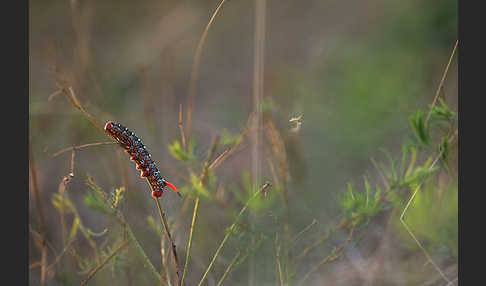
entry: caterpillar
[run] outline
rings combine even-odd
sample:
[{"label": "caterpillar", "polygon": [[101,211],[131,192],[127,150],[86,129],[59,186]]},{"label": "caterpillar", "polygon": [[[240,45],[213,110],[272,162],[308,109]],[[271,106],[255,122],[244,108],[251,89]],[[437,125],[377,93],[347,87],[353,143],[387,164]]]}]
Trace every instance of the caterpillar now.
[{"label": "caterpillar", "polygon": [[134,133],[124,126],[118,123],[109,121],[104,125],[104,130],[107,135],[115,140],[124,148],[126,153],[130,155],[130,160],[136,162],[136,169],[140,171],[140,176],[147,179],[152,188],[152,196],[159,199],[162,195],[163,191],[166,186],[170,188],[180,196],[181,196],[179,192],[174,185],[165,180],[161,175],[154,161],[152,160],[151,155],[146,149],[140,138],[137,137]]}]

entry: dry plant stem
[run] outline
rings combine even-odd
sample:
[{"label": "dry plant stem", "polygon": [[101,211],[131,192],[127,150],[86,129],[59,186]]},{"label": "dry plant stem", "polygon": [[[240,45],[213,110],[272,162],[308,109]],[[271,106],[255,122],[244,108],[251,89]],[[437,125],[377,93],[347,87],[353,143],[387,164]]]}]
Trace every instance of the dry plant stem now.
[{"label": "dry plant stem", "polygon": [[279,276],[280,285],[284,285],[284,281],[281,264],[281,259],[280,254],[281,246],[279,243],[278,237],[278,233],[277,233],[275,241],[276,247],[276,256],[277,268]]},{"label": "dry plant stem", "polygon": [[318,240],[304,249],[296,258],[297,259],[301,259],[305,257],[309,251],[318,246],[329,239],[331,235],[341,228],[340,224],[332,229],[325,235],[323,236]]},{"label": "dry plant stem", "polygon": [[94,126],[103,133],[105,133],[104,132],[103,128],[98,125],[94,119],[90,114],[86,112],[79,102],[74,92],[72,87],[66,87],[67,91],[65,90],[64,89],[64,93],[75,107],[79,110],[80,110],[84,117]]},{"label": "dry plant stem", "polygon": [[181,284],[181,286],[183,286],[185,281],[185,278],[187,273],[190,257],[192,244],[193,234],[195,227],[200,198],[198,196],[195,201],[193,215],[190,230],[189,240],[188,242],[186,254],[186,258],[183,273]]},{"label": "dry plant stem", "polygon": [[221,154],[210,164],[209,169],[213,170],[213,169],[217,168],[220,164],[230,157],[232,154],[236,152],[239,146],[241,146],[241,142],[242,142],[249,129],[247,127],[243,132],[241,136],[242,136],[242,138],[239,143],[230,148],[226,150]]},{"label": "dry plant stem", "polygon": [[171,246],[172,251],[176,268],[176,273],[177,281],[176,285],[180,285],[180,281],[181,281],[180,277],[180,273],[179,262],[176,250],[176,246],[174,243],[169,230],[168,225],[160,205],[158,198],[154,198],[155,202],[156,202],[160,217],[162,223],[166,233],[168,239]]},{"label": "dry plant stem", "polygon": [[51,155],[53,157],[55,157],[61,155],[61,154],[71,150],[78,150],[90,147],[106,145],[110,145],[119,144],[116,142],[101,142],[97,143],[93,143],[76,146],[67,147]]},{"label": "dry plant stem", "polygon": [[351,241],[355,228],[353,225],[350,229],[349,233],[344,244],[338,248],[333,250],[330,254],[319,263],[310,270],[302,279],[299,283],[297,283],[298,286],[303,285],[310,276],[312,274],[318,270],[322,265],[332,262],[341,257]]},{"label": "dry plant stem", "polygon": [[300,232],[292,239],[291,243],[295,243],[300,237],[301,235],[307,231],[314,225],[318,222],[317,221],[316,219],[312,219],[314,220],[306,227]]},{"label": "dry plant stem", "polygon": [[[182,277],[181,286],[183,286],[187,272],[189,263],[193,237],[197,216],[200,198],[198,196],[195,201],[192,220],[190,229],[190,233],[186,253],[186,258]],[[199,184],[204,185],[208,172],[209,167],[209,163],[212,158],[218,144],[219,140],[219,135],[212,140],[211,147],[205,160],[204,165],[199,178]]]},{"label": "dry plant stem", "polygon": [[[421,182],[415,189],[411,197],[407,203],[401,215],[400,216],[400,222],[403,224],[407,231],[422,251],[426,257],[427,259],[434,267],[443,278],[443,279],[449,283],[451,282],[445,275],[438,265],[434,262],[429,254],[425,249],[406,223],[404,219],[405,214],[420,188],[422,184]],[[442,155],[443,151],[438,154],[438,155],[428,169],[432,169],[438,161]],[[450,144],[454,141],[457,135],[456,131],[449,140]]]},{"label": "dry plant stem", "polygon": [[[165,238],[163,237],[161,237],[161,261],[160,286],[164,285],[164,278],[169,278],[167,274],[169,269],[168,268],[165,252]],[[167,282],[170,286],[170,281],[168,281]],[[164,271],[165,269],[165,273]]]},{"label": "dry plant stem", "polygon": [[212,268],[216,259],[229,237],[232,233],[239,219],[246,210],[247,209],[250,202],[257,197],[260,193],[264,192],[271,186],[270,183],[265,183],[260,190],[254,193],[248,200],[244,207],[242,208],[232,224],[226,234],[216,251],[212,259],[205,272],[198,285],[200,286],[204,283],[209,272]]},{"label": "dry plant stem", "polygon": [[32,149],[30,142],[29,143],[29,167],[31,175],[32,181],[32,191],[33,193],[39,220],[39,227],[42,240],[41,241],[41,285],[45,285],[46,280],[47,264],[47,245],[45,229],[45,224],[44,217],[40,201],[40,196],[39,198],[37,179],[34,159]]},{"label": "dry plant stem", "polygon": [[188,106],[186,118],[187,129],[186,127],[187,135],[187,140],[189,140],[191,133],[192,119],[192,115],[193,103],[195,95],[195,87],[199,70],[200,62],[202,51],[203,46],[210,28],[217,14],[221,8],[225,1],[226,0],[222,0],[216,9],[209,21],[200,39],[195,53],[194,60],[191,72],[189,91],[188,102]]},{"label": "dry plant stem", "polygon": [[231,271],[237,260],[240,256],[241,255],[241,251],[238,251],[237,253],[232,260],[226,269],[222,276],[218,282],[216,286],[221,286],[223,282],[224,281]]},{"label": "dry plant stem", "polygon": [[251,123],[251,120],[255,114],[253,111],[249,116],[247,122],[246,126],[241,135],[241,139],[238,144],[237,144],[226,150],[221,154],[210,164],[209,169],[213,170],[213,169],[217,168],[220,164],[237,151],[238,147],[240,147],[247,134],[249,133],[250,129],[249,127]]},{"label": "dry plant stem", "polygon": [[111,259],[112,258],[124,247],[128,244],[128,240],[126,240],[116,249],[103,261],[92,270],[90,272],[88,275],[88,277],[79,285],[82,286],[86,285],[91,278]]},{"label": "dry plant stem", "polygon": [[52,270],[56,264],[58,264],[64,254],[68,250],[71,245],[75,240],[74,238],[70,240],[59,255],[56,257],[54,262],[47,267],[47,272],[52,271]]},{"label": "dry plant stem", "polygon": [[[420,188],[422,184],[421,182],[415,189],[412,195],[408,201],[400,217],[400,221],[404,226],[407,231],[427,258],[428,262],[430,262],[446,282],[447,281],[449,285],[451,282],[445,275],[438,265],[434,262],[429,254],[425,249],[406,223],[404,219],[405,214]],[[455,45],[443,74],[442,78],[431,106],[431,108],[434,106],[441,91],[450,65],[452,61],[454,55],[459,41],[456,41]],[[430,166],[429,165],[429,170],[433,168],[438,161],[442,155],[443,151],[441,151]],[[456,139],[457,133],[457,129],[449,139],[449,145]],[[431,111],[429,111],[426,121],[427,122],[431,115]]]},{"label": "dry plant stem", "polygon": [[[458,44],[458,40],[456,40],[454,47],[448,62],[444,71],[440,82],[437,90],[434,97],[432,104],[432,106],[434,106],[439,96],[445,82],[445,79],[449,69],[451,63],[457,48]],[[431,114],[431,112],[430,111],[425,121],[426,124],[430,118]]]}]

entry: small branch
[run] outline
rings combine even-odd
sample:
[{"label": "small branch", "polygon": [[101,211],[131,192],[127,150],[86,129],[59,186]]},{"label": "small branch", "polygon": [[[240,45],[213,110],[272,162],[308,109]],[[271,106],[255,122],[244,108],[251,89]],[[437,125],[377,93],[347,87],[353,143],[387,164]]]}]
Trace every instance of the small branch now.
[{"label": "small branch", "polygon": [[[195,201],[192,220],[191,224],[189,237],[186,254],[186,258],[182,277],[181,286],[184,286],[185,279],[187,272],[190,259],[191,250],[193,237],[193,234],[195,227],[200,199],[198,195]],[[209,167],[209,163],[212,158],[217,146],[219,141],[219,137],[217,135],[213,140],[209,151],[204,163],[204,165],[200,175],[199,182],[203,186],[207,176]]]},{"label": "small branch", "polygon": [[319,263],[310,270],[297,285],[299,286],[303,284],[310,276],[312,274],[316,271],[323,265],[332,262],[336,260],[343,255],[344,252],[351,241],[355,228],[353,225],[351,228],[344,244],[338,248],[334,248],[332,252]]},{"label": "small branch", "polygon": [[313,225],[317,223],[317,220],[315,219],[313,219],[313,221],[299,233],[291,240],[291,243],[295,243],[300,237],[301,235],[310,229]]},{"label": "small branch", "polygon": [[187,244],[186,258],[183,273],[181,284],[181,286],[184,286],[185,278],[187,273],[190,257],[192,244],[193,234],[195,227],[197,215],[199,204],[199,197],[197,197],[195,201],[193,215],[190,230],[188,245]]},{"label": "small branch", "polygon": [[115,250],[102,262],[92,270],[90,272],[88,275],[88,277],[79,285],[82,286],[86,285],[91,278],[110,260],[112,258],[124,247],[128,244],[128,240],[126,240]]},{"label": "small branch", "polygon": [[68,147],[64,148],[57,152],[51,155],[51,157],[56,157],[68,151],[74,150],[78,150],[90,147],[105,145],[110,145],[119,144],[116,142],[100,142],[98,143],[93,143],[75,146]]},{"label": "small branch", "polygon": [[203,285],[204,282],[209,272],[212,268],[216,259],[229,237],[232,233],[239,219],[246,210],[248,207],[250,202],[254,199],[261,193],[266,191],[271,185],[270,183],[265,183],[260,190],[256,192],[250,197],[245,205],[240,211],[230,228],[226,233],[226,234],[216,251],[212,259],[205,272],[198,285],[199,286]]},{"label": "small branch", "polygon": [[63,95],[64,93],[74,107],[78,109],[89,122],[95,127],[103,133],[104,133],[104,129],[99,126],[91,115],[87,112],[85,110],[80,103],[75,94],[72,87],[70,86],[68,87],[63,87],[62,89]]},{"label": "small branch", "polygon": [[282,271],[281,262],[280,252],[281,248],[280,244],[278,244],[278,233],[277,233],[275,241],[276,247],[276,256],[277,268],[279,276],[280,286],[284,285],[284,280]]},{"label": "small branch", "polygon": [[241,251],[238,251],[237,253],[232,260],[226,269],[222,276],[218,282],[216,286],[221,286],[223,282],[224,281],[231,271],[237,260],[240,256],[241,255]]},{"label": "small branch", "polygon": [[69,248],[71,245],[75,240],[76,239],[71,239],[68,243],[64,248],[60,254],[56,257],[54,262],[47,267],[47,272],[52,271],[52,269],[61,259],[64,254]]},{"label": "small branch", "polygon": [[[428,252],[425,249],[406,223],[404,219],[405,214],[409,208],[411,203],[415,197],[419,190],[423,182],[422,181],[415,189],[412,195],[408,201],[399,219],[402,224],[424,254],[428,260],[442,277],[446,281],[449,283],[451,282],[445,275],[440,268],[432,259]],[[439,160],[442,155],[443,151],[441,151],[437,156],[429,167],[429,170],[433,168]],[[449,139],[449,143],[453,143],[456,138],[457,134],[457,129]]]},{"label": "small branch", "polygon": [[180,279],[181,281],[180,275],[180,271],[179,262],[176,250],[176,246],[174,243],[169,230],[168,225],[160,205],[159,199],[158,198],[154,198],[155,201],[157,205],[160,217],[161,220],[169,241],[170,242],[176,268],[177,281],[177,285],[180,285]]},{"label": "small branch", "polygon": [[234,153],[241,144],[246,134],[248,133],[249,129],[247,128],[246,127],[241,136],[243,136],[242,137],[239,143],[226,150],[221,154],[210,164],[209,169],[213,170],[214,169],[215,169],[224,161]]},{"label": "small branch", "polygon": [[306,256],[309,251],[318,246],[329,239],[331,235],[341,227],[340,224],[329,231],[327,234],[323,236],[318,240],[309,246],[304,249],[296,258],[297,259],[301,259]]},{"label": "small branch", "polygon": [[41,237],[41,285],[45,285],[46,280],[47,264],[47,247],[44,216],[41,205],[38,188],[36,172],[34,159],[32,149],[30,142],[29,141],[29,167],[32,180],[32,190],[35,202],[39,220],[39,225]]},{"label": "small branch", "polygon": [[[439,96],[444,84],[445,80],[447,74],[451,63],[457,48],[458,44],[458,40],[456,40],[454,47],[448,62],[444,71],[440,82],[438,88],[436,92],[431,106],[434,106]],[[431,112],[429,112],[427,117],[425,121],[425,123],[427,123],[431,115]]]}]

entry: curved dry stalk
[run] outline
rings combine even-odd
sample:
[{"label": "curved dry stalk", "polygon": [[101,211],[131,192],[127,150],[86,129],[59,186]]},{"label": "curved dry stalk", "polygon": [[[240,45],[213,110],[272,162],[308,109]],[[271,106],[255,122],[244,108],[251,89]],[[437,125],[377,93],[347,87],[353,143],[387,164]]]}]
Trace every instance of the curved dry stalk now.
[{"label": "curved dry stalk", "polygon": [[[429,254],[425,249],[406,223],[404,219],[405,214],[409,208],[411,203],[415,197],[421,186],[423,182],[422,181],[415,189],[412,195],[408,201],[399,219],[407,231],[424,254],[428,260],[442,277],[446,281],[450,284],[451,282],[445,275],[438,265],[434,262]],[[439,96],[445,81],[446,76],[454,55],[458,44],[458,40],[456,40],[455,45],[445,69],[438,88],[433,101],[430,107],[434,106]],[[429,167],[429,170],[433,168],[439,160],[443,153],[443,151],[441,151]],[[449,139],[449,144],[453,142],[457,136],[457,129]],[[428,115],[425,122],[427,122],[430,117],[432,111],[429,111]]]},{"label": "curved dry stalk", "polygon": [[[458,40],[456,40],[454,47],[448,62],[444,71],[440,82],[437,90],[434,97],[432,104],[432,106],[434,106],[439,96],[445,82],[445,79],[449,69],[451,63],[456,51],[458,44]],[[431,115],[431,113],[430,111],[425,121],[425,123],[427,123]]]},{"label": "curved dry stalk", "polygon": [[195,52],[194,60],[191,72],[188,101],[188,106],[186,118],[186,123],[187,139],[188,141],[191,135],[192,111],[193,103],[195,95],[195,84],[197,80],[197,76],[199,71],[200,62],[202,51],[209,29],[213,22],[217,14],[226,0],[222,0],[216,9],[209,21],[205,29],[202,34]]}]

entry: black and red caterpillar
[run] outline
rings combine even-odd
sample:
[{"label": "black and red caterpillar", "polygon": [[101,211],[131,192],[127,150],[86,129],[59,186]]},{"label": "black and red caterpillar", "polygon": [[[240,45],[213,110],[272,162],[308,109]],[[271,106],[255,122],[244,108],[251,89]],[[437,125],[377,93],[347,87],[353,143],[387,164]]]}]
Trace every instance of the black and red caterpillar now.
[{"label": "black and red caterpillar", "polygon": [[140,139],[131,131],[120,124],[109,121],[105,124],[104,130],[106,134],[114,139],[124,148],[126,153],[130,154],[130,159],[136,163],[136,169],[141,171],[141,178],[147,178],[153,189],[152,196],[157,198],[161,197],[164,189],[166,186],[172,189],[180,196],[179,191],[170,183],[161,177],[160,173],[150,155]]}]

